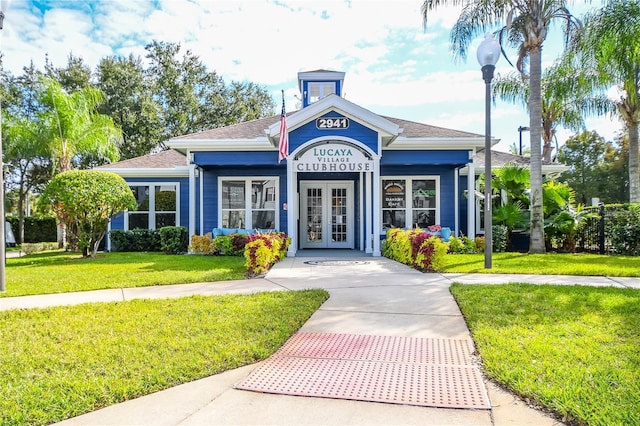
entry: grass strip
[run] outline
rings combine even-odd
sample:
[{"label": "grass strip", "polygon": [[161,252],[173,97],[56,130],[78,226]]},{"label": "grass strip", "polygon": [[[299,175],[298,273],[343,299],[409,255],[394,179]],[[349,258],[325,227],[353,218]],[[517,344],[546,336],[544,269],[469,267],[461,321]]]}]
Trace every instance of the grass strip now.
[{"label": "grass strip", "polygon": [[640,277],[640,257],[624,256],[615,256],[579,253],[558,253],[536,254],[516,253],[492,253],[492,269],[484,269],[484,254],[447,254],[445,258],[445,265],[442,272],[457,273],[498,273],[567,275],[588,276]]},{"label": "grass strip", "polygon": [[249,295],[203,296],[161,300],[136,300],[128,302],[91,304],[43,309],[4,311],[0,315],[0,424],[48,424],[170,387],[265,359],[279,348],[329,296],[323,289],[292,292],[272,292]]},{"label": "grass strip", "polygon": [[82,258],[78,253],[54,252],[44,252],[21,257],[7,259],[6,274],[6,291],[0,293],[0,297],[105,289],[202,282],[210,282],[228,280],[245,279],[244,257],[218,256],[170,255],[159,253],[125,253],[117,252],[100,254],[94,259]]},{"label": "grass strip", "polygon": [[500,285],[467,285],[453,284],[451,290],[467,321],[487,375],[523,397],[542,405],[570,424],[609,425],[640,425],[640,332],[640,291],[630,289],[518,284]]}]

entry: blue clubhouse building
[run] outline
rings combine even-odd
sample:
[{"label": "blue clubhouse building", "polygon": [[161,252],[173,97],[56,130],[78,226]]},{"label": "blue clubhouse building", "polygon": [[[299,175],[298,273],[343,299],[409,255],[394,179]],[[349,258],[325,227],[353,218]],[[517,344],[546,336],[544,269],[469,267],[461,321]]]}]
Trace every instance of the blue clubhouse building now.
[{"label": "blue clubhouse building", "polygon": [[[324,70],[297,73],[303,108],[286,115],[289,156],[279,163],[280,115],[173,138],[165,142],[169,150],[100,167],[123,176],[130,185],[139,205],[138,210],[123,213],[111,220],[110,229],[158,228],[169,225],[187,226],[190,235],[203,235],[218,227],[224,230],[283,230],[293,239],[287,255],[292,256],[304,249],[352,249],[380,257],[381,243],[387,229],[394,227],[409,228],[437,225],[450,228],[454,235],[464,234],[473,237],[482,231],[477,200],[468,194],[483,166],[484,135],[443,128],[376,114],[342,97],[344,73]],[[495,153],[508,158],[493,158],[496,165],[520,158],[502,153]]]}]

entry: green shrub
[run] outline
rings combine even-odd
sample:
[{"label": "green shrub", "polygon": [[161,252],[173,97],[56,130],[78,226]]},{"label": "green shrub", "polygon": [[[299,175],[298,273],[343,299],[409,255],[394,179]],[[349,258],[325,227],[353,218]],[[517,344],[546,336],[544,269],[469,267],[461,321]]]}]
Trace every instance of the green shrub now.
[{"label": "green shrub", "polygon": [[114,173],[92,170],[70,170],[56,175],[46,186],[39,199],[39,207],[44,208],[50,208],[58,220],[66,226],[68,247],[73,251],[80,250],[84,256],[95,257],[99,246],[107,231],[108,224],[110,219],[124,210],[135,210],[137,206],[136,200],[127,183],[122,177]]},{"label": "green shrub", "polygon": [[57,242],[42,242],[38,243],[23,243],[20,250],[26,254],[30,254],[38,252],[56,250],[59,248]]},{"label": "green shrub", "polygon": [[506,252],[508,240],[509,232],[509,228],[504,225],[492,225],[492,244],[493,252]]},{"label": "green shrub", "polygon": [[187,252],[188,246],[188,228],[181,226],[167,226],[159,229],[160,240],[161,244],[161,251],[167,254],[178,254]]},{"label": "green shrub", "polygon": [[640,204],[630,204],[627,209],[620,209],[615,211],[611,218],[611,243],[614,249],[617,254],[637,256],[640,255]]},{"label": "green shrub", "polygon": [[449,253],[454,254],[472,254],[476,253],[475,242],[474,240],[466,236],[463,235],[459,237],[450,236],[449,243]]},{"label": "green shrub", "polygon": [[211,233],[207,233],[205,236],[193,235],[191,238],[191,243],[188,248],[189,252],[194,254],[209,255],[215,255],[220,254],[217,250],[213,239]]},{"label": "green shrub", "polygon": [[157,230],[141,229],[135,229],[130,231],[118,230],[111,230],[109,234],[111,243],[111,251],[118,252],[157,252],[162,251],[161,239],[160,234]]},{"label": "green shrub", "polygon": [[[29,243],[35,243],[55,241],[57,240],[57,227],[55,218],[51,217],[35,217],[32,216],[24,218],[24,242]],[[20,243],[20,236],[18,232],[18,226],[19,218],[16,216],[8,216],[6,219],[10,224],[17,243]]]}]

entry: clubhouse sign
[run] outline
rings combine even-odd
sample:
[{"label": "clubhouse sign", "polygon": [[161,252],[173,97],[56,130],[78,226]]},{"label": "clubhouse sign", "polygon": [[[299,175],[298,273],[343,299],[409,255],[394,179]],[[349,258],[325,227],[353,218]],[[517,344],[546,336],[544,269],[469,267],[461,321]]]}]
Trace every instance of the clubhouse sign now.
[{"label": "clubhouse sign", "polygon": [[294,160],[294,167],[296,172],[369,172],[373,170],[373,160],[369,159],[360,151],[352,146],[334,143],[329,143],[316,146],[303,153],[300,157]]}]

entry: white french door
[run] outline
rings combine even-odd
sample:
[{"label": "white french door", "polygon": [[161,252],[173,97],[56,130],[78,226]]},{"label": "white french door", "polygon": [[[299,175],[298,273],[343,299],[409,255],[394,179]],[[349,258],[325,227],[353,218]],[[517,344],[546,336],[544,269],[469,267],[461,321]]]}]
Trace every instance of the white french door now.
[{"label": "white french door", "polygon": [[353,181],[300,181],[300,207],[301,205],[299,239],[301,248],[354,248],[354,210]]}]

